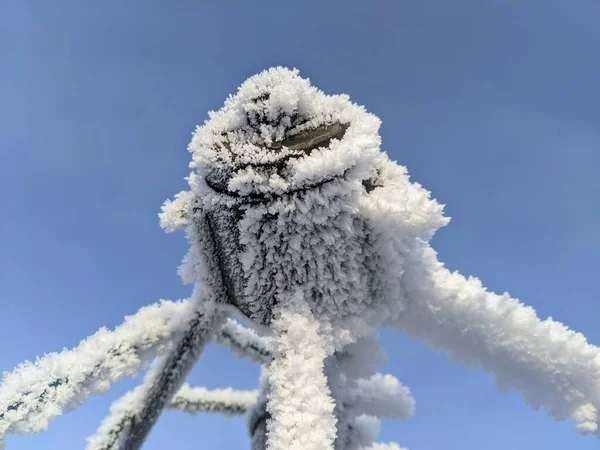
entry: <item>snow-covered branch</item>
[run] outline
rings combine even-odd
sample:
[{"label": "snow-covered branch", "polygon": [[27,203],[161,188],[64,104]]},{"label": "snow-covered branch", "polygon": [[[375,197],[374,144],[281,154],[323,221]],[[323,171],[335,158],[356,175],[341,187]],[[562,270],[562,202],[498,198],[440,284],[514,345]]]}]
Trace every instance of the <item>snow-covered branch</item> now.
[{"label": "snow-covered branch", "polygon": [[13,433],[34,433],[44,430],[51,419],[62,414],[63,410],[75,409],[88,396],[106,391],[111,384],[125,375],[133,376],[144,368],[152,357],[170,347],[175,336],[181,332],[182,318],[193,314],[193,306],[187,301],[174,302],[163,301],[156,304],[141,308],[135,315],[127,317],[124,323],[111,332],[103,328],[83,341],[74,349],[46,355],[34,363],[26,362],[20,365],[13,371],[5,375],[0,388],[0,437]]},{"label": "snow-covered branch", "polygon": [[256,403],[258,394],[257,391],[243,391],[235,390],[231,388],[210,390],[202,387],[197,387],[193,388],[185,383],[176,394],[175,394],[167,408],[179,410],[192,414],[200,412],[209,413],[219,413],[226,416],[242,415],[246,413],[250,407]]},{"label": "snow-covered branch", "polygon": [[452,360],[460,361],[493,374],[500,389],[520,391],[528,404],[534,408],[544,407],[555,419],[573,419],[580,434],[595,433],[598,437],[598,411],[600,407],[600,348],[588,343],[585,337],[551,318],[540,320],[533,309],[506,294],[500,295],[487,291],[478,279],[451,272],[438,262],[432,249],[425,248],[419,262],[411,265],[403,277],[407,309],[392,323],[398,330],[426,341],[431,347],[447,352]]}]

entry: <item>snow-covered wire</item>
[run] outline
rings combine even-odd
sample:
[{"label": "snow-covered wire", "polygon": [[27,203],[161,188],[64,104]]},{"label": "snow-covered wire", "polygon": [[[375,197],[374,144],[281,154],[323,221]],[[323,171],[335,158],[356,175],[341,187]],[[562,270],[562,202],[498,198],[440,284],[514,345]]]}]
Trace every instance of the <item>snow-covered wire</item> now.
[{"label": "snow-covered wire", "polygon": [[258,391],[245,391],[235,390],[231,388],[210,390],[203,387],[194,387],[194,389],[185,383],[173,397],[168,405],[168,409],[180,410],[191,414],[195,414],[199,412],[208,413],[217,413],[227,416],[241,415],[246,413],[252,405],[256,403],[258,395]]},{"label": "snow-covered wire", "polygon": [[271,354],[268,348],[268,342],[269,338],[259,336],[251,329],[243,326],[233,319],[228,318],[223,325],[220,330],[215,336],[216,341],[229,349],[240,357],[247,358],[260,364],[267,363],[271,360]]},{"label": "snow-covered wire", "polygon": [[[172,398],[166,408],[183,411],[193,415],[199,412],[212,413],[219,413],[225,416],[243,415],[255,402],[257,397],[256,391],[237,391],[230,389],[207,390],[201,387],[192,388],[185,383]],[[151,372],[143,384],[128,392],[111,405],[109,416],[104,420],[95,435],[88,438],[87,450],[116,450],[125,449],[126,439],[131,430],[131,426],[139,412],[148,388],[143,386],[156,377],[156,373]],[[162,363],[158,362],[156,366],[152,371],[158,370]]]},{"label": "snow-covered wire", "polygon": [[[87,450],[138,450],[141,446],[164,408],[168,405],[172,397],[183,384],[187,375],[199,357],[214,331],[223,319],[222,315],[213,311],[210,306],[203,311],[196,314],[188,323],[188,328],[180,339],[169,353],[160,357],[155,363],[152,369],[146,377],[143,385],[136,389],[126,402],[126,408],[117,408],[117,414],[112,413],[103,423],[95,436],[90,439]],[[122,427],[120,435],[113,432],[115,423],[122,423],[124,419],[127,423],[127,427]]]},{"label": "snow-covered wire", "polygon": [[182,332],[182,318],[191,315],[194,307],[189,301],[172,302],[163,301],[154,305],[143,307],[133,316],[126,317],[125,322],[112,331],[103,328],[83,341],[74,349],[45,355],[34,363],[25,362],[9,373],[5,374],[0,389],[0,437],[13,433],[34,433],[44,430],[51,419],[62,414],[63,410],[75,409],[88,396],[106,391],[111,384],[125,375],[133,376],[144,368],[151,358],[170,347],[175,336]]},{"label": "snow-covered wire", "polygon": [[404,273],[403,280],[407,309],[392,323],[398,330],[426,341],[431,347],[447,352],[452,360],[460,361],[493,374],[501,390],[516,390],[521,392],[527,403],[535,409],[543,406],[549,414],[558,420],[567,419],[573,420],[579,433],[598,433],[600,398],[600,348],[588,343],[585,337],[551,318],[540,320],[533,309],[506,294],[499,295],[486,290],[477,278],[467,278],[456,272],[451,272],[438,262],[432,249],[425,247],[419,260]]},{"label": "snow-covered wire", "polygon": [[141,385],[120,399],[112,406],[110,415],[103,421],[95,435],[89,438],[87,450],[138,450],[164,408],[168,405],[172,397],[183,384],[187,375],[199,357],[204,347],[224,319],[223,314],[215,310],[214,305],[206,303],[194,311],[194,315],[187,320],[187,327],[181,337],[167,354],[160,356],[154,363]]},{"label": "snow-covered wire", "polygon": [[[111,404],[109,414],[101,423],[95,434],[87,438],[86,450],[125,450],[124,444],[135,416],[138,413],[147,389],[145,385],[148,379],[148,375],[142,384],[133,389]],[[149,374],[155,366],[154,365]]]},{"label": "snow-covered wire", "polygon": [[[37,359],[35,363],[26,362],[5,375],[0,386],[0,437],[13,433],[34,433],[44,430],[51,419],[80,405],[88,396],[104,392],[124,375],[133,376],[143,370],[150,359],[172,346],[177,335],[183,332],[184,318],[192,316],[194,308],[189,299],[175,302],[164,300],[156,304],[143,307],[135,314],[126,317],[124,323],[112,331],[103,328],[81,342],[76,348],[58,353],[51,353]],[[227,319],[214,339],[240,356],[261,363],[270,360],[270,354],[266,347],[267,340],[232,319]]]}]

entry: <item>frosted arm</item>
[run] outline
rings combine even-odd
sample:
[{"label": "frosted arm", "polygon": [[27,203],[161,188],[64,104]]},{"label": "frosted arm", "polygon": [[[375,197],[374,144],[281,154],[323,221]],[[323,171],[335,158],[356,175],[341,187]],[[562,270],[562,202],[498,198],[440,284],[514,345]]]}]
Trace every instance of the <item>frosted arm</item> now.
[{"label": "frosted arm", "polygon": [[184,384],[171,400],[168,408],[179,410],[192,414],[200,412],[209,413],[219,413],[226,416],[242,415],[246,413],[250,407],[256,403],[258,394],[257,391],[238,391],[230,388],[210,390],[202,387],[197,387],[193,388],[186,384]]},{"label": "frosted arm", "polygon": [[191,313],[192,307],[188,301],[177,302],[163,301],[154,305],[141,308],[135,315],[127,317],[124,323],[112,331],[103,328],[83,341],[74,349],[50,354],[38,359],[35,363],[27,362],[20,365],[13,371],[5,375],[0,388],[0,437],[14,433],[34,433],[46,429],[50,420],[68,410],[76,408],[90,395],[105,392],[111,384],[125,375],[133,376],[144,368],[150,359],[171,346],[173,338],[180,332],[181,318]]},{"label": "frosted arm", "polygon": [[160,359],[156,365],[156,369],[150,373],[141,397],[139,405],[128,429],[127,435],[124,439],[124,450],[136,450],[140,448],[164,408],[170,401],[172,396],[179,390],[188,374],[196,362],[218,326],[222,323],[223,318],[220,313],[216,314],[212,311],[198,311],[195,317],[190,320],[188,328],[171,352]]},{"label": "frosted arm", "polygon": [[286,308],[276,313],[272,327],[274,331],[273,344],[273,359],[269,366],[268,375],[270,390],[268,394],[267,411],[271,416],[267,421],[267,449],[272,450],[332,450],[336,432],[334,410],[334,405],[324,372],[324,358],[333,352],[320,328],[321,324],[314,318],[300,292],[288,304]]},{"label": "frosted arm", "polygon": [[[165,301],[141,308],[136,314],[126,318],[124,323],[112,331],[103,328],[80,343],[78,347],[58,353],[51,353],[39,359],[34,363],[26,362],[20,365],[13,371],[5,375],[0,388],[0,437],[13,433],[35,433],[47,428],[49,421],[67,411],[78,407],[88,396],[105,392],[111,384],[125,375],[133,376],[145,368],[149,360],[172,346],[175,336],[181,332],[182,319],[193,314],[193,307],[188,299],[179,302]],[[266,347],[267,339],[263,338],[231,319],[227,319],[220,332],[216,334],[215,340],[240,356],[261,363],[270,361],[270,354]]]},{"label": "frosted arm", "polygon": [[[200,387],[192,388],[185,383],[173,397],[167,407],[168,409],[179,410],[192,414],[199,412],[214,413],[220,413],[226,416],[240,415],[245,413],[256,401],[257,395],[256,391],[236,391],[232,389],[224,389],[210,390]],[[134,419],[139,412],[139,406],[147,388],[146,383],[151,381],[152,375],[142,385],[133,390],[128,392],[122,397],[111,405],[110,415],[103,421],[96,434],[88,439],[88,445],[86,450],[117,450],[123,448],[125,440]]]},{"label": "frosted arm", "polygon": [[580,433],[598,433],[598,409],[600,405],[600,349],[588,343],[584,336],[549,318],[541,321],[533,309],[506,294],[500,295],[487,291],[477,278],[467,278],[456,272],[451,272],[438,262],[432,250],[425,248],[421,261],[411,266],[402,279],[407,308],[393,323],[398,330],[426,341],[431,347],[447,352],[452,360],[460,361],[493,374],[500,389],[520,391],[529,405],[536,409],[543,406],[549,414],[558,420],[571,419]]},{"label": "frosted arm", "polygon": [[139,413],[140,405],[147,389],[148,378],[146,378],[143,384],[128,392],[123,396],[111,405],[109,414],[101,423],[98,429],[94,435],[87,438],[88,443],[85,450],[117,450],[124,449],[124,444],[135,416]]},{"label": "frosted arm", "polygon": [[257,335],[254,331],[241,325],[235,320],[228,318],[225,322],[220,331],[216,336],[216,341],[229,349],[234,353],[241,357],[249,359],[260,364],[267,363],[271,360],[271,354],[267,347],[268,343],[268,339]]},{"label": "frosted arm", "polygon": [[111,408],[111,413],[101,424],[96,434],[88,440],[87,450],[138,450],[143,443],[162,411],[182,385],[189,372],[199,357],[217,327],[221,325],[224,316],[219,312],[215,312],[212,306],[208,304],[208,308],[195,310],[191,318],[186,322],[187,328],[171,351],[157,359],[142,384],[119,400]]}]

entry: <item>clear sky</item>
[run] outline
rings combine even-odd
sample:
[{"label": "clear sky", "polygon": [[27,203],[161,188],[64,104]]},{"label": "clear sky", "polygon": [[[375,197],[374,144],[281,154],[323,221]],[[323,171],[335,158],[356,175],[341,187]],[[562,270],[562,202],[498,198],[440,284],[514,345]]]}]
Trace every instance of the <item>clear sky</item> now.
[{"label": "clear sky", "polygon": [[[597,0],[463,1],[282,2],[268,1],[49,1],[3,0],[0,15],[0,346],[0,369],[9,370],[23,360],[74,345],[103,325],[114,327],[141,306],[163,298],[184,298],[192,291],[177,276],[176,269],[187,248],[183,235],[166,235],[159,229],[157,215],[163,201],[185,187],[190,134],[246,77],[274,65],[296,67],[327,93],[346,93],[382,118],[383,148],[445,205],[452,222],[432,242],[449,268],[480,277],[491,290],[508,292],[534,307],[542,318],[551,316],[584,333],[593,344],[600,344],[598,281],[600,265],[600,175],[600,4]],[[390,362],[384,367],[412,389],[417,402],[417,415],[409,421],[384,421],[381,441],[395,440],[413,450],[470,449],[597,449],[597,439],[577,435],[571,423],[556,423],[542,412],[529,410],[517,393],[499,393],[488,375],[449,362],[446,356],[388,330],[381,334]],[[144,450],[248,449],[244,420],[165,412],[148,440]],[[81,450],[86,436],[93,433],[114,399],[136,384],[127,379],[104,396],[91,398],[80,409],[58,418],[43,435],[9,437],[8,450]],[[210,346],[190,378],[192,384],[250,389],[257,385],[258,368],[229,356],[225,350]]]}]

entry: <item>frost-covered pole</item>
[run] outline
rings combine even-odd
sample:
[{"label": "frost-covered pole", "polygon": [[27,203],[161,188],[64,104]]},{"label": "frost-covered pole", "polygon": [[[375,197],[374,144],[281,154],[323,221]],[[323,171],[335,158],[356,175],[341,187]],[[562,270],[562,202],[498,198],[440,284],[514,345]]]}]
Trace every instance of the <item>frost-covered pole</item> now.
[{"label": "frost-covered pole", "polygon": [[[296,93],[287,91],[307,88],[306,82],[287,70],[271,71],[272,80],[257,79],[262,88],[246,83],[248,95],[238,94],[239,104],[229,101],[221,117],[217,114],[198,131],[191,145],[198,173],[190,175],[191,193],[178,195],[176,201],[165,206],[163,221],[169,228],[185,227],[192,238],[202,233],[204,244],[214,256],[207,271],[217,283],[226,302],[251,320],[273,331],[272,349],[273,359],[269,368],[271,389],[267,408],[272,418],[268,429],[271,448],[290,448],[295,445],[310,449],[331,448],[335,435],[334,403],[330,396],[324,369],[324,359],[335,350],[329,320],[315,307],[332,292],[332,280],[320,279],[318,264],[330,265],[330,261],[319,254],[319,248],[308,251],[302,239],[319,241],[320,249],[332,235],[323,236],[314,226],[318,219],[307,213],[312,209],[317,214],[327,206],[309,199],[316,187],[302,182],[287,195],[282,195],[288,188],[286,178],[287,164],[341,139],[349,125],[306,114],[286,113],[286,96],[292,93],[291,102],[297,101]],[[182,272],[192,280],[196,278],[193,249]],[[341,215],[341,224],[348,233],[353,233],[349,221]],[[269,175],[271,187],[258,185],[265,175]],[[354,254],[362,250],[355,244]],[[299,361],[311,361],[300,366]]]},{"label": "frost-covered pole", "polygon": [[[333,378],[326,372],[326,360],[345,346],[370,333],[374,324],[402,310],[402,304],[391,299],[391,295],[397,295],[397,282],[386,274],[398,267],[395,253],[382,257],[370,220],[367,198],[388,177],[396,175],[387,157],[379,151],[378,119],[344,96],[327,96],[298,76],[297,72],[277,67],[251,78],[195,133],[190,145],[193,173],[189,176],[190,191],[181,193],[164,207],[161,220],[167,229],[185,228],[193,246],[181,270],[184,279],[194,282],[202,275],[213,280],[219,299],[272,336],[271,347],[272,359],[268,367],[269,389],[266,402],[268,447],[272,450],[296,448],[321,450],[334,448],[337,423],[334,398],[330,385]],[[206,265],[197,264],[201,250],[213,256]],[[441,210],[434,202],[430,202],[433,212]]]}]

